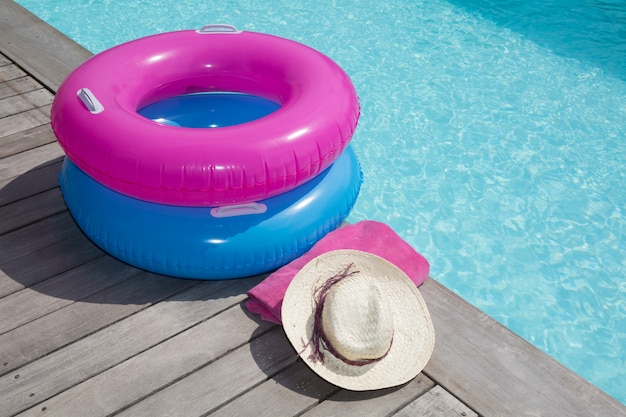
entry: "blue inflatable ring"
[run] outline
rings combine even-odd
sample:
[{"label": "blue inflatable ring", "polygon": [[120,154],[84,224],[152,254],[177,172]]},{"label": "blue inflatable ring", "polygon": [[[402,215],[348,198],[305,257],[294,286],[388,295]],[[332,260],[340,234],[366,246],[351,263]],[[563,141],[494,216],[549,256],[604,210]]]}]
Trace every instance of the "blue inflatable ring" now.
[{"label": "blue inflatable ring", "polygon": [[220,207],[187,207],[163,205],[135,199],[116,192],[98,183],[66,158],[59,176],[61,189],[67,206],[80,228],[98,246],[111,255],[131,265],[157,273],[176,277],[211,280],[240,278],[272,271],[302,255],[327,233],[337,228],[347,216],[355,203],[363,179],[357,158],[349,146],[332,165],[307,183],[281,195],[250,204]]}]

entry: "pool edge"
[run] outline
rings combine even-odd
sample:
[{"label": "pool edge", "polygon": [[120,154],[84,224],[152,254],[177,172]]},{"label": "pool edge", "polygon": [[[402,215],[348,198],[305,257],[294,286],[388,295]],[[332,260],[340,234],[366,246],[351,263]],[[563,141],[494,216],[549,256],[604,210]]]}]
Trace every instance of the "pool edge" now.
[{"label": "pool edge", "polygon": [[51,91],[55,92],[69,72],[93,55],[93,54],[12,0],[0,0],[0,31],[2,35],[0,39],[0,51],[19,66]]}]

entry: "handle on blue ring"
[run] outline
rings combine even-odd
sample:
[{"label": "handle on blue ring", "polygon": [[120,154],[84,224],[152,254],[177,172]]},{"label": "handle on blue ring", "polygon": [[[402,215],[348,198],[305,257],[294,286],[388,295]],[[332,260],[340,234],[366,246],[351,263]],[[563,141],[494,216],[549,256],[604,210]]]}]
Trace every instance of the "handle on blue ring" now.
[{"label": "handle on blue ring", "polygon": [[211,209],[210,213],[212,216],[217,218],[228,217],[256,214],[264,214],[267,210],[267,205],[260,203],[256,203],[252,202],[254,203],[249,203],[234,205],[215,207]]}]

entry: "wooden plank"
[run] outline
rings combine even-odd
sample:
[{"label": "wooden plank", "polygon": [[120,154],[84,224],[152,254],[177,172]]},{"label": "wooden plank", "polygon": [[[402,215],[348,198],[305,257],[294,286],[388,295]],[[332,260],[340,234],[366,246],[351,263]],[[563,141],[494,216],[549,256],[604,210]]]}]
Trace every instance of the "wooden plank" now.
[{"label": "wooden plank", "polygon": [[66,207],[59,188],[55,188],[11,204],[0,207],[0,235],[28,225],[47,217],[66,211]]},{"label": "wooden plank", "polygon": [[[0,282],[10,280],[20,282],[23,287],[35,283],[28,278],[33,274],[45,277],[48,272],[46,268],[50,267],[45,259],[41,258],[42,254],[59,255],[60,259],[49,259],[55,263],[64,264],[65,252],[93,253],[94,247],[80,231],[67,211],[14,231],[0,235],[0,252],[3,256],[0,260]],[[99,249],[94,255],[99,256]],[[53,270],[58,268],[52,267]]]},{"label": "wooden plank", "polygon": [[268,338],[267,331],[274,327],[274,332],[281,330],[267,322],[259,322],[246,315],[240,305],[235,305],[220,314],[76,386],[25,412],[23,416],[38,415],[45,406],[47,416],[65,416],[78,414],[93,417],[110,415],[135,403],[138,403],[118,415],[141,416],[186,416],[199,415],[246,389],[246,386],[260,383],[267,378],[266,373],[278,371],[288,360],[295,361],[293,350],[284,349],[277,352],[264,368],[258,367],[247,343],[252,336],[262,343]]},{"label": "wooden plank", "polygon": [[[0,343],[3,359],[3,365],[0,374],[4,375],[11,371],[22,372],[18,368],[109,325],[114,322],[142,310],[156,302],[194,284],[190,281],[184,282],[165,277],[143,273],[127,266],[116,266],[122,276],[120,282],[79,301],[71,303],[65,307],[30,322],[0,336]],[[99,272],[102,276],[95,279],[106,279],[105,274],[115,267]],[[148,286],[151,291],[145,291]]]},{"label": "wooden plank", "polygon": [[11,61],[6,57],[4,55],[0,53],[0,65],[7,65],[11,63]]},{"label": "wooden plank", "polygon": [[[400,417],[412,417],[417,415],[427,417],[476,417],[479,415],[466,406],[439,385],[435,387],[422,396],[421,396],[398,412],[393,416]],[[523,409],[512,415],[518,415],[525,414]]]},{"label": "wooden plank", "polygon": [[[242,301],[245,297],[245,292],[259,281],[258,277],[254,279],[227,281],[205,281],[133,315],[89,335],[64,348],[53,352],[10,373],[0,377],[0,390],[3,394],[3,412],[10,415],[25,410],[138,354]],[[171,285],[189,285],[195,281],[168,278],[161,282],[169,281]],[[143,286],[144,300],[156,288],[158,281]],[[115,303],[117,299],[100,300],[100,303]],[[122,305],[115,304],[116,308],[126,308]]]},{"label": "wooden plank", "polygon": [[517,415],[523,410],[527,415],[608,416],[626,416],[626,408],[615,400],[472,306],[434,280],[429,279],[420,287],[433,319],[436,336],[436,345],[432,356],[424,371],[427,375],[481,415],[495,416],[504,415]]},{"label": "wooden plank", "polygon": [[0,139],[7,136],[45,124],[49,123],[49,108],[43,107],[11,115],[0,119]]},{"label": "wooden plank", "polygon": [[0,82],[3,82],[12,80],[26,76],[27,74],[15,64],[11,63],[12,64],[0,66]]},{"label": "wooden plank", "polygon": [[429,390],[434,386],[434,382],[423,374],[419,374],[416,378],[400,387],[396,387],[380,390],[357,392],[342,390],[321,403],[302,415],[308,417],[342,417],[347,415],[364,416],[383,416],[390,415],[402,408]]},{"label": "wooden plank", "polygon": [[[157,392],[119,414],[119,416],[137,417],[164,416],[202,416],[218,408],[232,399],[266,381],[272,375],[292,364],[297,357],[289,345],[282,343],[276,345],[275,341],[283,332],[281,328],[275,327],[270,331],[253,339],[249,345],[245,345],[161,391]],[[268,346],[272,346],[272,350],[263,358],[254,355],[259,346]],[[254,333],[258,335],[262,329],[257,328]],[[242,413],[236,415],[246,415]]]},{"label": "wooden plank", "polygon": [[63,157],[58,157],[55,159],[47,161],[40,166],[35,167],[18,176],[0,180],[0,206],[12,203],[42,192],[56,188],[58,185],[58,174],[60,171]]},{"label": "wooden plank", "polygon": [[141,272],[108,256],[103,256],[93,261],[46,280],[0,299],[0,317],[4,318],[0,324],[0,339],[2,334],[31,322],[78,301],[90,296],[129,278]]},{"label": "wooden plank", "polygon": [[1,118],[17,114],[21,112],[35,108],[33,105],[19,95],[1,99],[0,100],[0,118]]},{"label": "wooden plank", "polygon": [[[59,144],[55,142],[42,146],[38,147],[28,151],[0,159],[0,178],[5,180],[22,175],[35,168],[41,167],[45,164],[58,162],[58,158],[62,157],[65,155]],[[0,119],[0,122],[6,119]],[[37,110],[32,110],[36,112]]]},{"label": "wooden plank", "polygon": [[55,91],[68,74],[81,63],[93,55],[93,54],[75,43],[16,3],[10,0],[0,0],[0,49],[5,56],[16,62],[30,74],[44,85]]},{"label": "wooden plank", "polygon": [[23,100],[31,105],[35,108],[47,106],[52,104],[54,96],[51,92],[43,87],[35,90],[22,93],[19,97]]},{"label": "wooden plank", "polygon": [[311,372],[307,365],[299,359],[294,365],[289,367],[284,371],[276,375],[271,379],[238,397],[231,402],[210,414],[214,416],[233,416],[237,415],[262,417],[283,416],[293,416],[298,415],[314,406],[320,401],[337,392],[339,389]]},{"label": "wooden plank", "polygon": [[18,95],[0,99],[0,118],[6,117],[37,108],[49,105],[52,103],[53,97],[50,92],[42,88]]},{"label": "wooden plank", "polygon": [[47,144],[55,142],[56,139],[49,123],[48,123],[26,130],[17,132],[0,139],[0,158],[2,158],[22,152]]},{"label": "wooden plank", "polygon": [[74,237],[62,238],[51,244],[35,250],[15,259],[0,264],[0,298],[59,274],[70,270],[104,255],[104,253],[94,245],[81,233],[77,232]]},{"label": "wooden plank", "polygon": [[2,99],[13,96],[28,92],[42,88],[42,85],[32,78],[28,76],[24,76],[1,82],[0,83],[0,99]]},{"label": "wooden plank", "polygon": [[56,243],[65,239],[69,239],[82,234],[74,222],[68,211],[59,214],[22,228],[15,231],[0,235],[0,253],[2,253],[2,258],[0,261],[0,267],[11,261]]}]

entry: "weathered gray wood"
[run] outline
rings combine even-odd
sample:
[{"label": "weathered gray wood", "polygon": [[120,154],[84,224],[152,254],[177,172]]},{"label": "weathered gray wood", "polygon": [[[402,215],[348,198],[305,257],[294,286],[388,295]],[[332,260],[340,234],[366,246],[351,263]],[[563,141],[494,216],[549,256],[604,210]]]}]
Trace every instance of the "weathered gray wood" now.
[{"label": "weathered gray wood", "polygon": [[62,160],[62,156],[58,158],[44,162],[41,166],[35,167],[16,177],[4,178],[0,179],[0,206],[12,203],[42,192],[56,188],[58,185],[58,174],[61,168]]},{"label": "weathered gray wood", "polygon": [[44,88],[37,81],[32,78],[28,76],[22,76],[6,81],[0,82],[0,99],[2,99],[39,89]]},{"label": "weathered gray wood", "polygon": [[20,228],[33,223],[44,218],[60,213],[67,210],[59,189],[55,188],[11,204],[0,207],[0,235]]},{"label": "weathered gray wood", "polygon": [[0,99],[0,118],[18,114],[25,111],[49,105],[52,103],[53,97],[50,92],[42,88],[18,95]]},{"label": "weathered gray wood", "polygon": [[593,385],[584,380],[448,290],[430,278],[420,287],[433,319],[436,336],[435,350],[425,369],[426,374],[478,413],[485,416],[519,415],[522,409],[527,415],[548,416],[564,415],[571,416],[626,416],[626,408]]},{"label": "weathered gray wood", "polygon": [[2,158],[22,152],[47,144],[55,142],[56,138],[53,133],[50,125],[46,123],[33,128],[18,132],[0,139],[0,158]]},{"label": "weathered gray wood", "polygon": [[[0,341],[2,334],[31,322],[78,301],[86,298],[131,277],[141,272],[108,256],[104,256],[95,260],[0,299],[0,315],[3,319],[0,323]],[[42,329],[29,329],[34,333],[40,333]],[[46,342],[38,341],[39,345]],[[67,333],[62,336],[67,337]],[[0,346],[3,346],[2,340]]]},{"label": "weathered gray wood", "polygon": [[267,381],[210,414],[214,416],[231,416],[240,415],[245,416],[291,416],[298,415],[316,405],[320,401],[337,392],[338,388],[312,373],[306,364],[299,359],[296,363]]},{"label": "weathered gray wood", "polygon": [[56,275],[73,269],[104,255],[104,253],[94,245],[81,233],[77,232],[75,236],[66,238],[30,252],[25,255],[9,261],[0,263],[0,297],[6,296],[29,286],[34,285]]},{"label": "weathered gray wood", "polygon": [[[269,376],[284,368],[296,360],[296,356],[290,346],[283,344],[277,346],[264,358],[255,357],[255,346],[268,344],[273,346],[276,334],[282,333],[282,329],[275,328],[269,332],[252,340],[251,344],[240,348],[192,374],[162,391],[158,392],[120,414],[120,416],[138,417],[159,415],[164,416],[202,416],[266,380]],[[255,333],[259,332],[258,328]]]},{"label": "weathered gray wood", "polygon": [[2,253],[2,259],[0,259],[0,268],[4,269],[4,264],[56,243],[65,239],[69,239],[82,234],[67,211],[58,214],[12,232],[0,235],[0,253]]},{"label": "weathered gray wood", "polygon": [[44,85],[55,91],[68,74],[93,54],[75,43],[16,3],[10,0],[0,0],[0,51],[9,58],[20,63],[25,70]]},{"label": "weathered gray wood", "polygon": [[404,407],[416,398],[422,395],[433,387],[435,383],[423,374],[419,374],[416,378],[403,386],[380,390],[357,392],[342,390],[314,407],[314,408],[302,415],[308,417],[342,417],[347,415],[362,416],[384,416],[389,415]]},{"label": "weathered gray wood", "polygon": [[119,414],[133,416],[192,416],[201,414],[236,395],[248,385],[258,383],[266,379],[265,372],[271,372],[282,365],[286,358],[295,359],[292,351],[275,352],[275,356],[266,369],[257,368],[247,343],[253,335],[265,340],[268,335],[264,335],[273,325],[254,320],[245,314],[240,305],[235,305],[222,313],[94,377],[27,411],[24,416],[38,416],[42,407],[46,407],[46,416],[67,416],[79,411],[80,415],[93,417],[110,415],[146,397],[145,400]]},{"label": "weathered gray wood", "polygon": [[48,123],[49,119],[49,108],[42,107],[4,117],[0,119],[0,139],[18,132]]},{"label": "weathered gray wood", "polygon": [[[149,306],[172,294],[193,284],[193,282],[182,282],[159,276],[145,274],[137,275],[138,271],[128,267],[118,266],[121,282],[81,300],[70,304],[52,313],[30,322],[0,336],[1,355],[4,366],[1,370],[0,374],[4,374],[60,348]],[[103,269],[101,273],[105,279],[114,268]],[[148,285],[152,291],[144,291]]]},{"label": "weathered gray wood", "polygon": [[[417,415],[427,417],[477,417],[476,413],[461,402],[440,386],[436,386],[424,394],[398,412],[393,416],[400,417],[412,417]],[[518,412],[511,415],[521,415],[525,414],[524,410],[518,410]]]},{"label": "weathered gray wood", "polygon": [[0,66],[0,82],[3,82],[17,79],[28,75],[16,65],[12,63],[11,64]]},{"label": "weathered gray wood", "polygon": [[[9,415],[22,411],[112,367],[147,349],[148,349],[238,303],[245,298],[244,292],[257,282],[259,278],[244,280],[205,282],[195,285],[186,291],[182,292],[98,331],[46,356],[23,366],[13,372],[0,377],[0,390],[4,398],[1,413]],[[161,285],[185,287],[194,284],[194,281],[164,278],[146,283],[143,287],[142,301]],[[117,298],[99,300],[103,303],[113,303],[113,308],[126,308],[122,305],[116,304]],[[94,316],[87,316],[95,320]]]},{"label": "weathered gray wood", "polygon": [[12,115],[29,110],[36,107],[24,99],[19,95],[13,96],[2,99],[0,99],[0,118],[6,117]]},{"label": "weathered gray wood", "polygon": [[20,99],[29,104],[34,108],[42,107],[47,106],[52,104],[54,98],[53,94],[43,87],[32,91],[25,92],[19,95]]},{"label": "weathered gray wood", "polygon": [[59,162],[54,160],[65,155],[58,143],[54,142],[33,149],[28,151],[0,159],[0,178],[8,179],[22,175],[35,168],[43,166],[46,163]]}]

